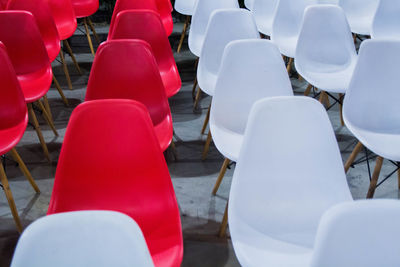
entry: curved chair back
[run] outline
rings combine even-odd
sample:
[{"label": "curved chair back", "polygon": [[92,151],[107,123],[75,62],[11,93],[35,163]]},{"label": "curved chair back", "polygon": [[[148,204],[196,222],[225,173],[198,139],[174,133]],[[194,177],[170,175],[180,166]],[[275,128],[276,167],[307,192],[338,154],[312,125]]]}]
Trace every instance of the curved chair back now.
[{"label": "curved chair back", "polygon": [[93,14],[99,9],[99,0],[71,0],[76,17],[79,18],[91,16]]},{"label": "curved chair back", "polygon": [[346,267],[367,267],[386,266],[391,267],[400,266],[400,246],[398,242],[400,235],[400,230],[398,226],[400,223],[400,202],[397,200],[362,200],[358,201],[340,204],[332,208],[324,214],[321,220],[316,238],[311,267],[333,267],[337,266]]},{"label": "curved chair back", "polygon": [[391,0],[380,0],[379,5],[375,14],[371,30],[371,37],[375,39],[400,39],[400,18],[398,15],[400,11],[400,2]]},{"label": "curved chair back", "polygon": [[167,36],[171,35],[171,34],[173,30],[173,21],[171,13],[173,10],[172,4],[171,4],[170,0],[155,0],[157,8],[159,14],[163,24],[165,27],[165,29]]},{"label": "curved chair back", "polygon": [[272,31],[272,25],[277,7],[278,6],[279,0],[254,0],[254,2],[252,10],[253,15],[257,25],[258,30],[262,33],[268,36],[270,36]]},{"label": "curved chair back", "polygon": [[[370,35],[372,24],[374,17],[376,11],[380,0],[339,0],[339,4],[344,10],[352,32],[358,34],[366,35]],[[396,2],[395,0],[391,2]]]},{"label": "curved chair back", "polygon": [[23,233],[19,239],[12,261],[11,266],[14,267],[31,266],[35,267],[44,266],[58,266],[62,267],[73,266],[97,266],[101,267],[112,266],[128,267],[129,266],[140,266],[149,267],[154,266],[143,235],[137,223],[128,216],[118,212],[110,211],[77,211],[51,215],[40,218],[32,223]]},{"label": "curved chair back", "polygon": [[73,6],[71,0],[48,0],[49,5],[61,40],[65,40],[73,35],[77,27],[77,22],[76,17]]}]

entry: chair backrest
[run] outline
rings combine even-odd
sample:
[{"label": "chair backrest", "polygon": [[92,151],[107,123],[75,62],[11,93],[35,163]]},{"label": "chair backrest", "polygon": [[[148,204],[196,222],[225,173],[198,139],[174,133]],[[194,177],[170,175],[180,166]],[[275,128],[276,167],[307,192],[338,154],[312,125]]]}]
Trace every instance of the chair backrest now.
[{"label": "chair backrest", "polygon": [[15,71],[11,62],[7,54],[7,50],[5,46],[0,42],[0,78],[1,84],[0,89],[1,93],[0,102],[0,130],[10,128],[16,125],[25,120],[27,123],[27,110],[25,101],[24,96],[19,84]]},{"label": "chair backrest", "polygon": [[398,103],[400,92],[398,85],[400,81],[400,67],[396,63],[400,58],[400,40],[366,40],[361,45],[359,52],[358,60],[348,89],[344,100],[343,113],[345,122],[366,130],[381,132],[385,132],[389,131],[398,134],[400,127],[400,107]]},{"label": "chair backrest", "polygon": [[[179,247],[180,254],[170,256],[182,258],[183,248],[180,218],[178,207],[172,183],[167,166],[146,107],[142,104],[133,100],[119,99],[90,101],[80,104],[72,113],[65,135],[59,158],[48,214],[80,210],[110,210],[117,211],[127,214],[137,222],[142,231],[152,255],[158,253],[167,247]],[[152,241],[159,239],[169,240],[162,243]]]},{"label": "chair backrest", "polygon": [[[43,40],[47,50],[51,62],[54,60],[60,50],[60,40],[57,29],[50,8],[48,4],[48,0],[37,0],[33,1],[19,0],[9,0],[7,7],[8,10],[25,10],[31,12],[35,18]],[[48,52],[52,51],[52,50],[56,51],[54,55]]]},{"label": "chair backrest", "polygon": [[304,17],[297,45],[295,59],[296,66],[301,66],[309,71],[314,71],[318,72],[320,65],[331,66],[332,73],[344,65],[348,65],[355,60],[357,56],[352,34],[348,25],[344,11],[338,5],[316,5],[307,7],[304,13]]},{"label": "chair backrest", "polygon": [[391,0],[380,0],[379,5],[375,14],[371,30],[371,38],[388,39],[400,39],[400,16],[397,15],[400,13],[400,2]]},{"label": "chair backrest", "polygon": [[73,266],[97,266],[101,267],[112,266],[142,266],[147,267],[154,266],[143,235],[137,223],[129,217],[121,213],[112,211],[77,211],[51,215],[40,218],[28,226],[19,239],[12,261],[11,266],[14,267],[31,266],[35,267],[44,266],[58,266],[62,267]]},{"label": "chair backrest", "polygon": [[[360,25],[368,25],[365,33],[364,31],[362,34],[369,34],[371,25],[368,24],[372,23],[372,22],[380,0],[339,0],[339,6],[341,6],[345,12],[346,16],[348,20],[352,31],[358,33],[362,33],[355,31],[359,30]],[[391,2],[396,2],[395,0]],[[364,28],[364,26],[361,27]]]},{"label": "chair backrest", "polygon": [[199,86],[203,88],[203,79],[206,79],[206,73],[217,74],[219,70],[224,49],[227,44],[232,41],[242,39],[256,39],[260,38],[259,33],[255,24],[254,20],[250,11],[243,9],[223,9],[214,11],[210,18],[198,66],[198,77]]},{"label": "chair backrest", "polygon": [[271,35],[272,28],[272,24],[275,14],[279,1],[280,0],[254,0],[252,11],[255,20],[258,28],[260,32],[267,35]]},{"label": "chair backrest", "polygon": [[218,9],[239,8],[238,0],[221,0],[217,1],[213,0],[197,0],[195,5],[190,28],[189,32],[188,43],[190,51],[196,55],[200,56],[202,44],[212,12]]},{"label": "chair backrest", "polygon": [[288,96],[293,95],[292,87],[281,54],[275,45],[271,42],[267,40],[239,40],[230,42],[225,48],[212,102],[211,113],[211,123],[243,135],[245,130],[249,114],[252,107],[255,102],[265,97],[282,96]]},{"label": "chair backrest", "polygon": [[313,256],[310,267],[318,267],[322,266],[327,267],[371,267],[382,266],[393,267],[400,266],[400,245],[398,241],[400,237],[400,202],[397,200],[363,200],[340,204],[327,211],[322,218],[319,227],[314,248]]},{"label": "chair backrest", "polygon": [[0,10],[5,10],[6,8],[6,7],[8,0],[0,0]]},{"label": "chair backrest", "polygon": [[143,103],[147,108],[154,125],[157,125],[167,117],[171,117],[170,109],[163,84],[150,46],[146,42],[139,40],[114,40],[105,42],[100,45],[97,51],[89,78],[85,99],[86,101],[100,99],[132,99]]},{"label": "chair backrest", "polygon": [[50,64],[46,49],[34,16],[29,11],[17,11],[0,11],[0,18],[0,41],[7,47],[7,51],[17,74],[18,75],[34,72],[47,66]]},{"label": "chair backrest", "polygon": [[159,14],[166,32],[167,36],[171,35],[171,34],[173,30],[173,21],[171,12],[173,11],[173,8],[171,4],[170,0],[155,0],[157,8]]},{"label": "chair backrest", "polygon": [[274,239],[312,248],[320,217],[325,211],[333,205],[343,201],[348,201],[352,199],[347,183],[339,148],[327,113],[322,105],[312,98],[291,96],[269,98],[258,101],[252,108],[236,168],[233,177],[229,200],[229,221],[233,243],[241,235],[240,225],[246,224],[258,233],[262,233]]},{"label": "chair backrest", "polygon": [[134,0],[136,1],[128,0],[117,0],[115,4],[110,24],[109,33],[110,36],[114,30],[116,17],[117,16],[119,12],[126,10],[145,9],[154,11],[158,13],[158,9],[155,0]]},{"label": "chair backrest", "polygon": [[77,27],[77,22],[75,12],[71,0],[47,0],[51,11],[61,40],[65,40],[73,35]]}]

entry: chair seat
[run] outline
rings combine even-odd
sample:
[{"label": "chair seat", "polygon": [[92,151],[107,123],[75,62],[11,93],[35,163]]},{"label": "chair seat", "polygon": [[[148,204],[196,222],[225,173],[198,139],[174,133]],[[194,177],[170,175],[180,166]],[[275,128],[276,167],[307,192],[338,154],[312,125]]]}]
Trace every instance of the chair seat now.
[{"label": "chair seat", "polygon": [[93,14],[98,10],[99,6],[99,1],[97,0],[73,0],[72,2],[76,17],[79,18],[87,17],[92,15]]},{"label": "chair seat", "polygon": [[175,10],[179,13],[185,15],[193,15],[194,8],[195,2],[196,1],[190,0],[183,0],[179,1],[175,1]]},{"label": "chair seat", "polygon": [[157,137],[160,144],[161,150],[164,151],[168,148],[172,140],[173,130],[172,118],[171,115],[167,115],[162,121],[155,124],[153,123],[155,132]]},{"label": "chair seat", "polygon": [[198,68],[197,74],[198,80],[198,84],[202,91],[211,96],[215,95],[214,94],[216,84],[217,80],[217,75],[214,74],[210,72],[205,73],[205,72],[200,69],[202,68]]},{"label": "chair seat", "polygon": [[10,128],[4,129],[0,129],[0,155],[3,155],[9,151],[18,144],[24,133],[27,125],[28,119],[28,114],[27,112],[24,120],[23,120],[18,124]]},{"label": "chair seat", "polygon": [[189,46],[191,53],[193,53],[195,56],[200,57],[201,52],[203,43],[204,41],[205,35],[206,34],[202,35],[197,34],[192,37],[188,37],[190,38]]},{"label": "chair seat", "polygon": [[235,162],[239,159],[239,154],[243,141],[244,135],[237,133],[223,127],[217,126],[211,119],[210,126],[213,140],[215,145],[220,153],[225,157]]},{"label": "chair seat", "polygon": [[294,36],[285,37],[285,38],[280,37],[279,40],[274,40],[272,37],[272,40],[278,47],[281,53],[282,54],[288,57],[293,58],[295,57],[295,53],[298,39],[298,35],[294,35]]},{"label": "chair seat", "polygon": [[77,27],[77,22],[75,21],[72,23],[66,20],[61,23],[58,24],[57,27],[60,39],[61,40],[65,40],[72,36],[74,34]]},{"label": "chair seat", "polygon": [[178,93],[181,88],[181,82],[180,78],[179,73],[176,72],[175,69],[171,68],[169,72],[160,72],[161,76],[166,92],[167,97],[169,98]]},{"label": "chair seat", "polygon": [[265,18],[263,17],[259,19],[255,18],[256,20],[257,27],[259,31],[260,32],[264,34],[264,35],[271,36],[272,30],[273,17],[269,17]]},{"label": "chair seat", "polygon": [[45,44],[48,55],[50,62],[52,62],[56,59],[60,52],[61,47],[59,42],[45,42]]},{"label": "chair seat", "polygon": [[48,91],[51,85],[52,81],[52,70],[50,64],[42,69],[33,73],[26,74],[22,75],[17,75],[21,88],[24,94],[25,100],[28,104],[36,101],[44,96]]},{"label": "chair seat", "polygon": [[[155,266],[164,267],[176,267],[180,266],[181,261],[179,260],[182,258],[183,252],[182,246],[180,246],[180,241],[176,237],[180,235],[176,235],[167,236],[162,239],[151,239],[151,235],[147,241],[149,248]],[[164,229],[166,234],[171,229]]]},{"label": "chair seat", "polygon": [[173,20],[171,15],[170,13],[166,15],[160,15],[164,28],[166,32],[167,36],[170,36],[173,30]]},{"label": "chair seat", "polygon": [[373,17],[368,16],[366,17],[359,17],[355,18],[351,17],[348,17],[349,24],[352,32],[357,34],[364,35],[370,35],[370,30],[372,26],[373,18]]}]

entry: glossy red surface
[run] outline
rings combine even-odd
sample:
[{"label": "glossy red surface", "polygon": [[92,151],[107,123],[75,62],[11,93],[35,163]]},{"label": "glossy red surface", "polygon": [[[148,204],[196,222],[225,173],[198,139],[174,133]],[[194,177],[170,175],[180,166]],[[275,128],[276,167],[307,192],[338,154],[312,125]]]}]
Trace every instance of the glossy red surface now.
[{"label": "glossy red surface", "polygon": [[[126,10],[133,10],[142,9],[154,11],[160,14],[156,1],[157,0],[134,0],[136,1],[128,0],[117,0],[114,8],[112,17],[110,25],[109,36],[113,31],[114,27],[116,18],[119,12]],[[171,13],[169,13],[171,20],[168,18],[162,18],[163,26],[168,37],[172,32],[173,25],[169,25],[173,22],[172,21]],[[165,16],[164,14],[163,17]]]},{"label": "glossy red surface", "polygon": [[89,101],[79,105],[72,113],[66,132],[59,159],[48,214],[80,210],[110,210],[122,212],[132,217],[138,224],[142,230],[154,262],[156,266],[180,266],[183,253],[183,244],[180,217],[177,203],[168,169],[162,152],[159,147],[147,109],[141,103],[130,100],[113,100]]},{"label": "glossy red surface", "polygon": [[[38,100],[46,94],[50,87],[52,80],[52,71],[47,52],[34,16],[29,11],[0,11],[0,18],[0,41],[7,47],[7,51],[13,65],[25,97],[25,101],[29,103]],[[22,34],[15,34],[17,33],[24,33]]]},{"label": "glossy red surface", "polygon": [[171,47],[160,20],[160,16],[155,12],[148,10],[125,10],[127,11],[122,11],[117,15],[113,32],[109,35],[109,39],[140,39],[148,42],[151,46],[159,68],[160,72],[166,91],[167,97],[170,97],[176,94],[181,88],[181,80],[173,55]]},{"label": "glossy red surface", "polygon": [[170,0],[155,0],[157,7],[159,13],[166,30],[168,36],[172,33],[173,29],[173,21],[171,13],[173,10],[172,4],[171,4]]},{"label": "glossy red surface", "polygon": [[49,5],[61,40],[65,40],[73,35],[77,27],[77,22],[73,6],[72,5],[71,0],[48,0]]},{"label": "glossy red surface", "polygon": [[159,141],[160,146],[163,151],[168,148],[172,139],[173,130],[172,119],[170,109],[163,84],[153,55],[150,46],[142,40],[111,40],[103,43],[99,46],[93,64],[88,83],[85,101],[100,99],[133,99],[141,102],[146,106],[152,119],[155,131]]},{"label": "glossy red surface", "polygon": [[4,10],[6,7],[8,0],[0,0],[0,10]]},{"label": "glossy red surface", "polygon": [[6,48],[0,41],[0,82],[1,80],[0,92],[0,156],[6,153],[11,149],[20,141],[25,131],[28,120],[28,115],[23,93],[22,92],[13,67],[11,62],[7,54]]},{"label": "glossy red surface", "polygon": [[60,51],[60,40],[56,26],[49,6],[48,5],[48,0],[37,0],[33,1],[19,0],[9,0],[7,7],[7,10],[25,10],[31,12],[35,18],[47,51],[51,63],[58,55]]},{"label": "glossy red surface", "polygon": [[71,0],[75,13],[76,17],[79,18],[91,16],[93,14],[98,10],[99,6],[99,0]]}]

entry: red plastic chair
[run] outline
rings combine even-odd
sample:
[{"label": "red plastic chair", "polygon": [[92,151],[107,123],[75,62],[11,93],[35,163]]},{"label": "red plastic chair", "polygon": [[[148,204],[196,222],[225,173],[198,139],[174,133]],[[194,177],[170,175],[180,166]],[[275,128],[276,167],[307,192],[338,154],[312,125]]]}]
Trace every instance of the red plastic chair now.
[{"label": "red plastic chair", "polygon": [[119,13],[116,18],[114,30],[109,36],[109,40],[118,39],[142,39],[150,44],[159,67],[160,72],[166,91],[167,97],[170,97],[176,94],[181,88],[181,80],[179,74],[173,55],[171,47],[162,25],[159,15],[155,12],[148,10],[127,10]]},{"label": "red plastic chair", "polygon": [[172,4],[171,4],[170,0],[154,0],[156,1],[156,5],[162,21],[165,26],[165,29],[168,34],[168,36],[172,33],[173,29],[173,21],[171,13],[173,10]]},{"label": "red plastic chair", "polygon": [[[49,57],[51,63],[57,58],[60,51],[60,41],[57,29],[54,22],[50,9],[48,5],[48,0],[37,0],[33,1],[19,0],[9,0],[7,7],[7,10],[25,10],[30,12],[34,15]],[[53,76],[53,80],[56,87],[65,104],[68,105],[68,102],[59,84],[54,75]]]},{"label": "red plastic chair", "polygon": [[[112,17],[110,25],[109,35],[111,35],[114,29],[115,21],[117,16],[119,12],[126,10],[135,10],[140,9],[151,10],[156,12],[160,15],[159,10],[157,5],[156,0],[117,0],[114,8]],[[171,17],[171,21],[167,18],[162,19],[163,23],[163,26],[168,37],[172,32],[172,25],[169,24],[172,23],[172,17]],[[169,16],[171,16],[172,15],[170,13]]]},{"label": "red plastic chair", "polygon": [[[40,191],[26,166],[17,152],[15,147],[23,136],[28,122],[28,115],[23,93],[21,89],[11,62],[7,54],[6,48],[0,41],[0,96],[0,155],[3,155],[9,152],[16,161],[17,161],[20,168],[36,192],[39,193]],[[3,165],[0,159],[0,181],[3,186],[6,197],[10,206],[11,212],[19,232],[22,232],[22,227],[16,206],[13,199],[12,193],[10,189]]]},{"label": "red plastic chair", "polygon": [[80,210],[109,210],[122,212],[133,218],[138,224],[142,230],[154,262],[155,266],[180,266],[183,253],[183,246],[181,225],[178,207],[171,180],[166,163],[157,141],[149,115],[145,106],[138,102],[130,100],[115,99],[90,101],[81,104],[73,111],[67,128],[58,163],[48,214]]},{"label": "red plastic chair", "polygon": [[[46,95],[50,87],[52,79],[52,69],[49,60],[48,55],[35,19],[31,12],[25,11],[0,11],[0,41],[7,47],[7,51],[16,72],[19,83],[24,94],[25,100],[28,105],[28,110],[45,154],[46,158],[50,161],[47,147],[42,134],[35,114],[33,110],[32,103],[36,103],[41,108],[44,117],[52,129],[55,135],[58,136],[51,117],[51,112],[48,103]],[[39,99],[44,98],[44,105]]]},{"label": "red plastic chair", "polygon": [[171,143],[172,139],[173,129],[172,118],[169,105],[156,63],[149,45],[143,41],[139,40],[115,40],[102,43],[99,47],[94,60],[88,83],[85,101],[100,99],[133,99],[139,101],[145,105],[148,109],[162,150],[166,150]]}]

